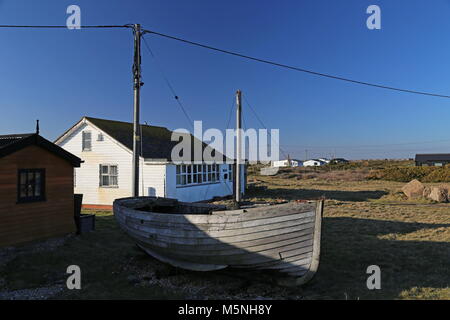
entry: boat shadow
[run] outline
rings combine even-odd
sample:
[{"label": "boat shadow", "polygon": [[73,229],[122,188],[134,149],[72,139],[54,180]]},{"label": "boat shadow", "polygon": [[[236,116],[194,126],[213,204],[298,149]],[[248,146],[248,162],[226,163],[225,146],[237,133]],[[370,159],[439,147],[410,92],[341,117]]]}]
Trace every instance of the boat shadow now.
[{"label": "boat shadow", "polygon": [[265,186],[252,186],[246,193],[246,197],[249,198],[255,197],[264,198],[282,198],[288,200],[295,200],[302,199],[306,200],[323,198],[333,200],[358,202],[363,201],[378,199],[388,194],[388,192],[384,190],[370,190],[354,191],[332,190],[306,189],[273,188],[268,188]]}]

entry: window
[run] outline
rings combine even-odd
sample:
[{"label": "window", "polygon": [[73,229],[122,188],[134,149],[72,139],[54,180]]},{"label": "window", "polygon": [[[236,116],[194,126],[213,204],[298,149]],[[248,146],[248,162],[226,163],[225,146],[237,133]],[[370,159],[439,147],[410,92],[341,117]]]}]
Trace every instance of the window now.
[{"label": "window", "polygon": [[118,187],[118,166],[116,165],[100,165],[100,179],[99,177],[100,182],[100,184],[99,182],[100,187]]},{"label": "window", "polygon": [[103,134],[101,133],[99,133],[97,137],[97,141],[103,141],[104,139]]},{"label": "window", "polygon": [[20,169],[18,172],[18,202],[24,202],[45,201],[45,169]]},{"label": "window", "polygon": [[89,131],[83,131],[82,134],[82,151],[91,151],[91,132]]},{"label": "window", "polygon": [[208,164],[210,165],[202,164],[196,164],[192,165],[176,165],[176,182],[177,186],[193,185],[198,184],[211,183],[215,183],[220,181],[220,166],[217,164]]}]

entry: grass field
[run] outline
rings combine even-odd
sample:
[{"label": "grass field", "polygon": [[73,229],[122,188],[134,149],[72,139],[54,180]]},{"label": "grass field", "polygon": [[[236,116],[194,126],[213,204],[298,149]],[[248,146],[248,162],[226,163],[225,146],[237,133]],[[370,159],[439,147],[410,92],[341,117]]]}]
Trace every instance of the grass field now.
[{"label": "grass field", "polygon": [[[119,230],[110,212],[97,212],[97,231],[81,236],[71,236],[23,246],[18,248],[0,250],[0,298],[105,299],[269,299],[450,299],[450,205],[433,203],[429,201],[407,201],[399,191],[403,183],[380,181],[348,181],[313,179],[296,179],[277,176],[273,177],[251,176],[247,197],[254,200],[295,199],[307,199],[325,196],[327,200],[324,211],[322,235],[322,252],[319,271],[314,279],[303,288],[280,288],[270,283],[263,273],[253,273],[254,280],[250,280],[246,274],[233,270],[204,273],[189,272],[168,266],[148,256],[136,247],[130,239]],[[65,288],[67,266],[72,264],[80,265],[82,272],[82,290],[69,290]],[[381,269],[381,290],[368,290],[366,286],[367,277],[366,270],[369,265],[378,265]]]}]

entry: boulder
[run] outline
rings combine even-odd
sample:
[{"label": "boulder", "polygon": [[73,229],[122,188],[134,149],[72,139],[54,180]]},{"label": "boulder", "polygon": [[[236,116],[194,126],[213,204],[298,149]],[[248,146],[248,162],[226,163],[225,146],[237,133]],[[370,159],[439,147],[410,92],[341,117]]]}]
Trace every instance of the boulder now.
[{"label": "boulder", "polygon": [[402,187],[403,192],[408,198],[412,199],[419,198],[423,197],[423,195],[425,187],[421,182],[415,179],[414,179]]},{"label": "boulder", "polygon": [[431,187],[431,191],[429,195],[428,196],[429,199],[439,202],[447,202],[448,200],[448,191],[446,188],[442,187]]},{"label": "boulder", "polygon": [[423,196],[424,198],[428,198],[431,192],[431,188],[426,186],[425,185],[423,192]]}]

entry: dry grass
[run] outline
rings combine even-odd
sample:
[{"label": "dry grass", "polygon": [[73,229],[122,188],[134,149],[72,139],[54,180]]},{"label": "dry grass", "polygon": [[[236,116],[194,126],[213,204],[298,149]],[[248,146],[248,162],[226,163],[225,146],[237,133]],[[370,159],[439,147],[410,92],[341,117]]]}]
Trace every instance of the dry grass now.
[{"label": "dry grass", "polygon": [[[403,183],[380,181],[353,181],[289,178],[281,176],[269,177],[252,175],[248,178],[252,183],[247,194],[249,200],[306,199],[326,197],[322,235],[322,251],[319,271],[314,279],[303,288],[285,288],[277,287],[266,281],[264,273],[252,273],[255,280],[251,281],[239,271],[228,271],[201,273],[185,271],[168,266],[148,256],[137,248],[118,228],[110,212],[97,213],[97,230],[93,233],[77,237],[68,237],[59,246],[35,251],[32,246],[25,246],[15,251],[0,267],[0,291],[54,286],[66,282],[65,268],[70,264],[81,265],[83,275],[82,282],[83,289],[79,291],[62,290],[51,298],[86,299],[250,299],[270,298],[281,299],[450,299],[450,205],[406,200],[399,191]],[[374,264],[381,267],[381,290],[368,290],[366,286],[366,267]]]}]

